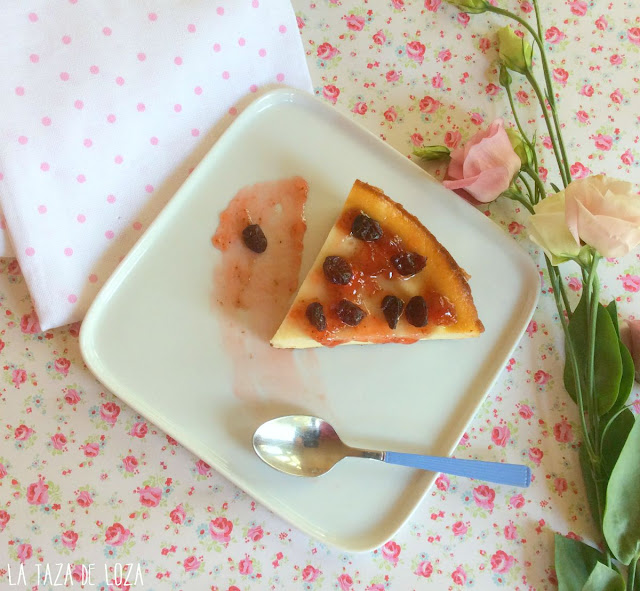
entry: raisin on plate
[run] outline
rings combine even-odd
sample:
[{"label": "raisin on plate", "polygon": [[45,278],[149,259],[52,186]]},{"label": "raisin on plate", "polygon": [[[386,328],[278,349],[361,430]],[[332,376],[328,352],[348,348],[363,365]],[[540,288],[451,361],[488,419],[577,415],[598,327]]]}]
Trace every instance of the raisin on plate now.
[{"label": "raisin on plate", "polygon": [[323,264],[323,269],[325,276],[331,283],[341,285],[347,285],[353,280],[353,272],[349,262],[342,257],[338,256],[327,256]]},{"label": "raisin on plate", "polygon": [[388,295],[383,298],[381,307],[386,320],[391,330],[396,328],[404,307],[404,302],[398,297],[392,295]]},{"label": "raisin on plate", "polygon": [[426,266],[426,257],[423,256],[415,252],[408,252],[404,251],[392,257],[391,262],[400,275],[405,276],[409,276],[414,275],[421,271]]},{"label": "raisin on plate", "polygon": [[352,224],[351,233],[354,237],[363,241],[368,242],[376,241],[382,237],[383,233],[382,229],[379,223],[364,213],[360,213],[354,220]]},{"label": "raisin on plate", "polygon": [[339,303],[336,310],[338,316],[342,322],[350,326],[357,326],[362,321],[366,314],[360,307],[346,299],[342,299]]},{"label": "raisin on plate", "polygon": [[263,253],[267,247],[267,239],[261,227],[257,224],[252,224],[245,227],[242,233],[242,237],[245,245],[251,250],[256,253]]},{"label": "raisin on plate", "polygon": [[421,296],[413,296],[406,305],[405,316],[410,324],[417,327],[422,327],[426,325],[428,320],[428,308],[425,299]]},{"label": "raisin on plate", "polygon": [[308,305],[306,309],[306,316],[309,321],[315,329],[321,332],[326,330],[326,319],[323,308],[322,304],[318,302],[313,302]]}]

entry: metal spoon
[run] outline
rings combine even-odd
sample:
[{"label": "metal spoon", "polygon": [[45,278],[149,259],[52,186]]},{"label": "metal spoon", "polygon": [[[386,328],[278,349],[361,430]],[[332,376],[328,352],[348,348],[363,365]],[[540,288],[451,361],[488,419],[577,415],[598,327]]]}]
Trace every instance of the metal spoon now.
[{"label": "metal spoon", "polygon": [[300,476],[319,476],[329,471],[337,462],[346,457],[365,458],[432,471],[473,478],[490,482],[528,488],[531,478],[530,468],[523,465],[460,459],[383,451],[368,450],[351,447],[343,443],[332,426],[321,418],[302,415],[291,415],[273,419],[261,425],[253,435],[253,446],[258,456],[270,466],[285,473]]}]

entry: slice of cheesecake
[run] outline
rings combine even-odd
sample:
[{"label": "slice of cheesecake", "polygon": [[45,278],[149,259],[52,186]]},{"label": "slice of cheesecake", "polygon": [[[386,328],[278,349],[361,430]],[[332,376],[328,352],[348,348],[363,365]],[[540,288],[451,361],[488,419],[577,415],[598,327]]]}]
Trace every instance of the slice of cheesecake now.
[{"label": "slice of cheesecake", "polygon": [[303,348],[349,344],[398,343],[413,343],[420,340],[476,337],[485,330],[474,304],[466,273],[431,233],[412,215],[377,188],[356,180],[341,212],[271,343],[275,348]]}]

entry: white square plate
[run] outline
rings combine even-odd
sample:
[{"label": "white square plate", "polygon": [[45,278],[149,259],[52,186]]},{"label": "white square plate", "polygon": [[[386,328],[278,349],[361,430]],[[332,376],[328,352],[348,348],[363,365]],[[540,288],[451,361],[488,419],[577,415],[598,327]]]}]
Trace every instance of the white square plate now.
[{"label": "white square plate", "polygon": [[[538,274],[530,257],[490,220],[381,140],[308,94],[279,89],[262,96],[246,109],[212,148],[100,291],[83,322],[80,341],[86,365],[108,389],[260,502],[311,536],[348,551],[365,551],[382,545],[405,522],[435,480],[436,474],[364,460],[346,459],[321,478],[303,479],[281,474],[262,463],[252,449],[252,434],[261,422],[282,414],[305,413],[328,419],[347,443],[362,447],[449,456],[520,338],[535,308],[539,286]],[[220,213],[240,188],[259,182],[297,176],[308,181],[307,226],[301,276],[305,275],[356,178],[381,188],[422,221],[471,275],[470,285],[486,333],[473,340],[420,342],[413,345],[383,345],[289,352],[309,383],[301,392],[266,390],[249,400],[234,395],[234,367],[221,332],[221,318],[212,306],[213,274],[222,254],[210,244]]]}]

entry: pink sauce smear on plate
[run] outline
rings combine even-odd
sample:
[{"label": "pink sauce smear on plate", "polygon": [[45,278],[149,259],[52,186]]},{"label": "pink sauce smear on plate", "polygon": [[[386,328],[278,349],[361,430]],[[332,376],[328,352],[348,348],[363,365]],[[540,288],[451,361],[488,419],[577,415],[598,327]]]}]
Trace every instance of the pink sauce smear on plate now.
[{"label": "pink sauce smear on plate", "polygon": [[[299,351],[306,380],[291,351],[272,348],[269,343],[287,312],[297,288],[306,226],[304,211],[308,188],[306,181],[300,177],[264,182],[242,188],[220,215],[218,228],[212,238],[213,245],[223,253],[214,273],[214,291],[212,295],[212,307],[220,313],[223,342],[233,364],[235,396],[245,400],[259,400],[264,398],[286,400],[299,400],[313,388],[318,389],[317,370],[317,363],[311,351]],[[259,224],[268,240],[265,252],[258,254],[250,250],[243,242],[242,232],[249,224]]]}]

